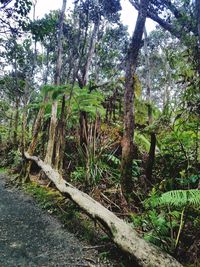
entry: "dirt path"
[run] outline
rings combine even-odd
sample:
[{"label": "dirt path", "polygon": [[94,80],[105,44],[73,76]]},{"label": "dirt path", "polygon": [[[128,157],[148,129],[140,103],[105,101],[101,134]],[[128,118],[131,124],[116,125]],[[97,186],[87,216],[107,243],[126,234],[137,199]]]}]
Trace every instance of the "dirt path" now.
[{"label": "dirt path", "polygon": [[56,266],[60,267],[69,266],[73,267],[78,266],[100,266],[97,264],[91,265],[87,260],[88,257],[83,248],[84,245],[74,236],[70,233],[66,232],[58,222],[44,211],[37,207],[32,199],[16,189],[6,188],[4,182],[5,174],[0,174],[0,267],[45,267],[49,266],[56,267]]}]

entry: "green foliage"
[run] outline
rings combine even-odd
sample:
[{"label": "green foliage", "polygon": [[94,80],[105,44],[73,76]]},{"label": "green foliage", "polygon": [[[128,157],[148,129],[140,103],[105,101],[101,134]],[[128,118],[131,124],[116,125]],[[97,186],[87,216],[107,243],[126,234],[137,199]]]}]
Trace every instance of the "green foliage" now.
[{"label": "green foliage", "polygon": [[63,85],[59,86],[51,85],[43,85],[41,89],[41,93],[44,95],[51,93],[51,96],[53,100],[57,99],[58,97],[58,96],[62,95],[66,92],[69,91],[70,85]]},{"label": "green foliage", "polygon": [[191,189],[187,190],[175,190],[164,193],[158,199],[158,205],[163,205],[167,206],[167,205],[180,208],[185,206],[198,207],[200,206],[200,190],[196,189]]},{"label": "green foliage", "polygon": [[133,223],[134,227],[138,228],[144,232],[144,239],[156,245],[161,247],[164,250],[168,252],[172,252],[175,247],[175,239],[170,236],[171,231],[176,232],[178,228],[181,214],[180,212],[172,213],[172,212],[169,214],[164,212],[160,212],[155,209],[149,209],[151,210],[147,210],[142,214],[136,215],[138,214],[131,214],[131,219]]},{"label": "green foliage", "polygon": [[85,158],[83,150],[79,147],[79,153],[81,161],[83,166],[79,167],[75,167],[77,168],[71,173],[71,176],[72,180],[84,183],[91,186],[99,184],[102,180],[108,179],[111,181],[119,182],[119,174],[120,176],[119,169],[119,165],[120,161],[111,154],[107,154],[107,148],[105,147],[103,148],[96,144],[97,146],[95,149],[95,154],[93,148],[95,147],[89,146],[88,145],[86,149],[87,157]]},{"label": "green foliage", "polygon": [[[58,104],[57,117],[60,126],[62,100],[65,95],[65,122],[63,131],[66,145],[64,163],[64,171],[68,172],[71,180],[88,191],[93,187],[105,188],[120,187],[121,140],[123,133],[123,99],[125,84],[124,69],[129,42],[128,29],[119,22],[120,0],[106,1],[75,1],[74,10],[68,12],[68,16],[64,18],[62,45],[62,70],[60,78],[63,85],[54,86],[55,68],[57,57],[59,11],[53,11],[42,18],[31,22],[26,28],[28,38],[18,38],[17,35],[25,25],[24,15],[26,17],[30,8],[30,1],[20,0],[1,1],[0,12],[6,17],[2,17],[3,29],[9,32],[0,38],[2,70],[0,80],[0,144],[10,151],[2,152],[1,165],[8,165],[14,168],[23,164],[19,150],[22,139],[22,114],[26,113],[27,138],[25,148],[29,146],[34,123],[39,109],[44,106],[45,112],[38,137],[35,155],[45,155],[47,144],[52,102],[56,100]],[[199,183],[200,145],[199,119],[200,111],[200,98],[199,94],[200,82],[196,69],[199,56],[195,58],[197,43],[196,37],[191,35],[180,41],[162,30],[158,29],[149,35],[148,41],[151,87],[151,102],[146,98],[146,54],[142,48],[138,62],[137,75],[134,76],[134,141],[139,149],[138,160],[133,161],[132,172],[133,194],[129,196],[130,206],[124,208],[124,203],[112,193],[109,198],[124,210],[134,207],[137,213],[130,216],[134,226],[144,233],[144,238],[171,253],[181,254],[178,247],[183,248],[184,238],[191,239],[199,225],[199,213],[200,197],[197,188]],[[181,17],[176,26],[177,30],[196,27],[196,20],[191,16],[190,21],[186,11],[194,15],[194,5],[187,1],[173,1],[169,16],[166,12],[170,1],[152,1],[150,5],[150,12],[155,10],[155,14],[161,15],[164,11],[167,15],[168,23],[173,26],[176,18],[172,13],[173,6],[177,7]],[[53,212],[61,197],[53,195],[45,189],[33,184],[26,189],[36,196],[42,206]],[[157,141],[155,162],[151,181],[145,180],[145,171],[147,160],[147,153],[150,149],[150,140],[148,136],[155,132]],[[79,147],[80,113],[87,113],[88,135],[87,145]],[[89,48],[93,40],[97,40],[89,69],[87,86],[81,88],[77,81],[81,82],[89,53]],[[66,223],[73,225],[74,221],[80,219],[80,214],[73,206],[68,214],[64,211]],[[14,130],[17,135],[18,149],[13,150],[10,141],[14,135]],[[153,121],[149,124],[148,107],[152,109]],[[99,27],[96,38],[92,33],[94,25]],[[17,104],[19,117],[18,126],[15,125]],[[56,126],[56,146],[60,136]],[[90,225],[86,222],[82,224],[84,229],[89,229]],[[90,238],[92,233],[88,231],[83,237]],[[107,113],[109,122],[104,122],[106,108]],[[184,247],[189,251],[190,242]],[[188,229],[191,223],[194,229]],[[41,85],[49,82],[51,85]]]},{"label": "green foliage", "polygon": [[186,186],[197,187],[197,184],[200,179],[200,174],[194,174],[188,177],[186,177],[186,175],[184,171],[181,173],[180,173],[182,177],[180,178],[176,178],[176,180],[178,183],[179,184],[182,186]]},{"label": "green foliage", "polygon": [[45,15],[44,18],[33,21],[28,25],[27,29],[30,30],[31,30],[33,37],[35,40],[43,42],[43,44],[46,44],[47,40],[52,40],[52,38],[55,38],[55,33],[56,35],[58,16],[58,12],[54,11],[55,12],[50,12],[50,13]]},{"label": "green foliage", "polygon": [[137,131],[135,131],[134,134],[134,139],[137,145],[138,145],[141,150],[148,152],[150,148],[150,141],[142,134]]},{"label": "green foliage", "polygon": [[120,172],[119,174],[120,161],[115,155],[115,149],[112,149],[114,141],[108,139],[104,134],[100,132],[98,134],[97,130],[93,124],[91,124],[89,130],[88,142],[84,148],[80,147],[78,149],[79,155],[79,159],[81,166],[77,166],[75,170],[71,173],[71,178],[75,180],[91,186],[99,184],[103,180],[107,179],[109,181],[115,181],[115,184],[119,182]]},{"label": "green foliage", "polygon": [[5,0],[1,0],[0,3],[0,15],[2,18],[1,23],[3,28],[4,27],[8,27],[9,31],[13,34],[19,34],[21,29],[24,29],[27,24],[28,17],[28,13],[30,12],[32,4],[32,1],[28,0],[17,0],[11,1]]},{"label": "green foliage", "polygon": [[[144,231],[144,238],[149,241],[161,247],[168,252],[172,253],[176,250],[181,238],[184,223],[192,217],[195,210],[198,211],[200,204],[200,191],[195,189],[185,190],[175,190],[162,193],[154,188],[153,187],[150,197],[145,199],[143,203],[143,213],[138,215],[139,214],[131,214],[131,219],[135,227],[139,228],[140,230]],[[197,222],[194,220],[194,224]],[[187,209],[187,212],[184,211]]]},{"label": "green foliage", "polygon": [[[46,85],[41,88],[41,93],[44,95],[48,94],[49,95],[50,95],[52,100],[53,100],[57,99],[59,103],[59,109],[58,114],[59,114],[61,106],[61,102],[60,101],[61,98],[65,93],[66,97],[66,104],[69,108],[70,114],[70,122],[75,123],[73,122],[77,122],[80,111],[84,111],[88,113],[89,118],[95,119],[97,114],[101,115],[101,117],[104,117],[105,113],[105,109],[103,107],[104,96],[99,92],[98,91],[94,91],[90,92],[88,87],[81,88],[76,85],[73,87],[69,84],[65,85],[58,86],[52,85]],[[46,111],[46,117],[50,117],[50,105],[48,106],[47,104]]]},{"label": "green foliage", "polygon": [[132,171],[132,175],[134,180],[139,178],[140,174],[141,174],[141,170],[140,166],[141,160],[133,160]]},{"label": "green foliage", "polygon": [[[159,152],[161,152],[157,155],[157,159],[159,163],[159,172],[161,172],[163,178],[168,179],[173,179],[180,184],[181,183],[190,183],[189,178],[197,174],[198,170],[197,165],[198,160],[199,162],[199,142],[198,123],[197,118],[194,116],[185,112],[183,114],[180,110],[178,114],[172,114],[173,120],[172,118],[159,130],[160,132],[157,137],[158,141]],[[196,181],[197,184],[197,178]]]},{"label": "green foliage", "polygon": [[22,159],[21,154],[19,150],[13,150],[15,149],[11,150],[10,150],[1,162],[0,166],[5,167],[10,166],[8,167],[15,168],[21,166],[22,162]]},{"label": "green foliage", "polygon": [[25,190],[36,198],[39,203],[43,208],[48,209],[52,212],[54,211],[55,205],[64,200],[64,197],[57,191],[43,187],[33,182],[25,185]]},{"label": "green foliage", "polygon": [[103,101],[104,101],[104,97],[100,92],[96,91],[94,91],[90,92],[88,88],[89,87],[80,88],[76,86],[73,90],[72,97],[71,105],[72,111],[75,114],[79,113],[80,111],[84,111],[88,113],[91,117],[96,118],[96,114],[99,113],[103,118],[105,114],[105,111],[102,105]]}]

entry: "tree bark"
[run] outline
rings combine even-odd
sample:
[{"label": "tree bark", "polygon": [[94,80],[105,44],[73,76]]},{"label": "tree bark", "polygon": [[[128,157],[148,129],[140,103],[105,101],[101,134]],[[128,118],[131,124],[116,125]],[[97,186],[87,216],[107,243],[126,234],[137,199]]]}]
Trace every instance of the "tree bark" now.
[{"label": "tree bark", "polygon": [[48,95],[45,95],[43,103],[41,107],[40,108],[35,121],[32,134],[32,139],[30,144],[28,150],[27,150],[30,155],[33,155],[34,151],[35,153],[36,144],[37,146],[38,137],[41,127],[42,122],[44,115],[45,110],[45,106],[48,100]]},{"label": "tree bark", "polygon": [[[96,24],[94,24],[94,26],[91,38],[86,62],[82,71],[82,79],[78,81],[81,88],[82,88],[87,85],[88,79],[89,70],[92,60],[93,55],[95,50],[95,45],[97,40],[97,36],[99,28],[100,21],[99,18]],[[80,111],[80,116],[79,120],[80,124],[80,144],[84,152],[87,145],[88,133],[87,117],[87,113],[84,111]]]},{"label": "tree bark", "polygon": [[104,207],[85,193],[77,189],[70,184],[65,181],[60,174],[49,165],[45,163],[41,160],[35,156],[31,156],[27,153],[25,153],[26,158],[35,162],[43,171],[46,175],[55,185],[60,192],[64,193],[68,197],[74,202],[85,212],[94,220],[101,224],[110,237],[118,247],[128,254],[131,255],[138,265],[146,267],[148,266],[161,267],[181,267],[182,265],[169,255],[163,252],[158,248],[142,239],[137,233],[131,226],[131,225],[120,219],[113,213]]},{"label": "tree bark", "polygon": [[9,145],[10,144],[12,143],[12,139],[13,125],[13,113],[11,113],[11,116],[9,126],[8,141]]},{"label": "tree bark", "polygon": [[152,132],[151,135],[150,146],[148,158],[146,166],[146,177],[151,183],[152,179],[152,176],[153,168],[155,160],[155,156],[156,140],[156,134]]},{"label": "tree bark", "polygon": [[[49,136],[48,141],[46,154],[45,158],[45,162],[51,165],[52,163],[54,149],[55,141],[55,135],[57,123],[57,113],[58,103],[56,98],[52,103],[51,116],[50,127],[49,132]],[[62,11],[61,9],[59,21],[58,41],[58,45],[57,58],[55,76],[55,84],[56,86],[60,85],[61,79],[62,58],[62,52],[63,48],[62,45],[63,31],[64,15],[65,13],[67,0],[63,0]]]},{"label": "tree bark", "polygon": [[82,81],[84,87],[87,84],[88,78],[89,69],[91,64],[92,58],[95,50],[95,46],[97,38],[97,36],[99,29],[99,24],[100,22],[98,18],[97,24],[96,22],[94,25],[94,26],[91,38],[90,43],[89,49],[86,62],[83,69],[83,73],[82,76],[83,74]]},{"label": "tree bark", "polygon": [[49,133],[49,137],[48,141],[46,154],[45,157],[45,162],[49,164],[52,164],[53,153],[55,141],[55,134],[57,123],[57,110],[58,104],[57,100],[53,100],[51,108],[51,117]]},{"label": "tree bark", "polygon": [[18,144],[18,139],[17,141],[18,137],[18,129],[19,113],[19,98],[16,98],[15,114],[14,121],[14,128],[13,141],[14,147],[17,148]]},{"label": "tree bark", "polygon": [[84,153],[86,153],[86,149],[88,142],[88,128],[87,113],[85,111],[81,111],[80,114],[79,122],[80,124],[80,146],[81,146]]},{"label": "tree bark", "polygon": [[132,191],[132,175],[133,149],[134,122],[134,106],[133,102],[134,98],[134,75],[138,56],[141,45],[142,37],[146,19],[147,12],[149,1],[147,0],[141,0],[140,8],[134,32],[132,38],[128,53],[126,69],[125,84],[124,107],[124,131],[122,143],[122,149],[121,172],[121,179],[122,189],[125,194],[130,194]]},{"label": "tree bark", "polygon": [[65,107],[65,95],[63,95],[62,101],[61,114],[60,121],[59,119],[57,130],[57,137],[55,157],[55,168],[61,172],[62,172],[64,156],[65,148],[65,114],[66,116]]},{"label": "tree bark", "polygon": [[[28,155],[33,155],[35,151],[38,139],[38,136],[40,132],[43,118],[44,117],[45,105],[47,103],[48,97],[49,96],[45,95],[43,103],[39,110],[33,127],[31,143],[30,144],[27,151],[30,154]],[[18,178],[22,181],[20,182],[28,182],[30,179],[30,177],[29,177],[32,164],[32,162],[25,162],[22,168]],[[24,150],[23,148],[22,154],[24,157]]]},{"label": "tree bark", "polygon": [[21,141],[21,151],[22,155],[24,154],[26,147],[26,134],[27,118],[27,112],[25,106],[23,111],[22,118],[22,126]]},{"label": "tree bark", "polygon": [[[146,75],[145,80],[146,78],[147,99],[148,117],[148,124],[151,125],[153,121],[152,107],[151,94],[151,83],[150,64],[148,46],[147,35],[146,28],[144,28],[144,43],[145,59],[146,71]],[[151,132],[150,135],[151,136],[149,153],[148,154],[148,158],[146,166],[146,176],[147,180],[151,182],[152,178],[152,174],[155,158],[156,138],[156,134],[153,132]]]},{"label": "tree bark", "polygon": [[[168,31],[173,35],[179,39],[183,36],[183,32],[180,31],[180,27],[177,27],[175,23],[171,23],[167,20],[163,19],[155,10],[150,10],[150,8],[147,12],[147,17],[151,19],[157,23],[164,29]],[[186,27],[188,31],[189,32],[194,30],[190,23],[187,25],[186,21],[183,16],[184,16],[172,3],[172,1],[168,1],[168,3],[165,1],[166,6],[173,14],[181,23],[182,28]],[[140,1],[130,0],[128,1],[134,6],[136,10],[140,10],[139,9],[141,5],[138,2]],[[157,4],[156,2],[155,5]]]}]

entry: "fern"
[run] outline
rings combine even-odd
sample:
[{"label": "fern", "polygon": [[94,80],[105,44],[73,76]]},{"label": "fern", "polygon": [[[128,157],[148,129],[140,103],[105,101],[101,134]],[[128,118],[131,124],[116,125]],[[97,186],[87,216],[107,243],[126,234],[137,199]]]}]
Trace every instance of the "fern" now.
[{"label": "fern", "polygon": [[141,147],[143,150],[148,151],[149,151],[150,147],[150,141],[142,134],[136,131],[135,130],[134,139],[137,145]]},{"label": "fern", "polygon": [[177,207],[190,206],[195,207],[199,207],[200,205],[200,190],[192,189],[188,189],[190,190],[173,190],[162,194],[161,197],[158,198],[158,200],[157,204],[160,205],[167,205]]},{"label": "fern", "polygon": [[102,105],[102,103],[104,100],[104,98],[101,93],[100,93],[96,91],[89,92],[89,89],[86,87],[82,88],[82,89],[77,86],[73,88],[73,94],[71,103],[72,111],[73,114],[77,114],[81,111],[79,110],[87,112],[91,117],[95,118],[97,113],[98,112],[102,117],[105,116],[105,110]]}]

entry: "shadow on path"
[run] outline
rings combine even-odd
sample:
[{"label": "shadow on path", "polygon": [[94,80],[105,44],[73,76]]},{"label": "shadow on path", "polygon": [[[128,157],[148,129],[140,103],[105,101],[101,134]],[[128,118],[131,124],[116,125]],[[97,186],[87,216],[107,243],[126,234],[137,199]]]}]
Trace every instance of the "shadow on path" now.
[{"label": "shadow on path", "polygon": [[47,267],[82,266],[90,266],[85,262],[84,257],[83,245],[80,242],[73,234],[66,232],[58,222],[34,204],[33,200],[18,190],[6,188],[4,182],[5,174],[0,174],[0,267]]}]

